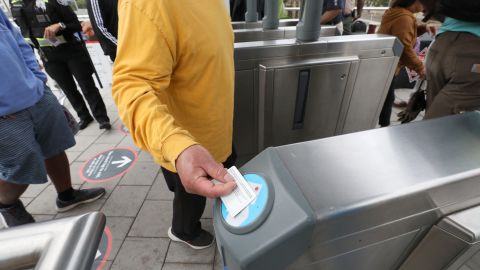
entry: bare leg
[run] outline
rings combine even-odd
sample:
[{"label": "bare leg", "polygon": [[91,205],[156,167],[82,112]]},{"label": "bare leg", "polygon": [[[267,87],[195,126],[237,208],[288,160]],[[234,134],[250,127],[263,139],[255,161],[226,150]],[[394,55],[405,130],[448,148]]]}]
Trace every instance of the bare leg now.
[{"label": "bare leg", "polygon": [[24,193],[28,186],[29,185],[17,184],[13,184],[0,179],[0,204],[7,205],[11,205],[17,202],[20,196]]},{"label": "bare leg", "polygon": [[46,169],[49,176],[58,193],[68,190],[72,187],[71,181],[70,168],[68,158],[65,152],[63,152],[55,156],[45,160]]}]

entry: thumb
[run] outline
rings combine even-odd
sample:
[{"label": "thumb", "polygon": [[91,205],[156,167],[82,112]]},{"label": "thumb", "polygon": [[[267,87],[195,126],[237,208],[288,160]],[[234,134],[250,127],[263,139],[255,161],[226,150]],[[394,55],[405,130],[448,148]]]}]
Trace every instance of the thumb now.
[{"label": "thumb", "polygon": [[210,161],[206,163],[204,168],[207,174],[213,178],[223,183],[225,183],[233,181],[233,178],[229,175],[227,171],[223,166],[223,165],[216,162],[212,159]]}]

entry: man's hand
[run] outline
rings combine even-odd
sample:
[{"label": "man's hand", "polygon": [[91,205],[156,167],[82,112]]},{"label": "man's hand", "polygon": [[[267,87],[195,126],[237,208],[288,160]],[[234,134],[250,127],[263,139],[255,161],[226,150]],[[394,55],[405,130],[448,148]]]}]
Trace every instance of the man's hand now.
[{"label": "man's hand", "polygon": [[55,39],[56,35],[61,28],[60,24],[57,23],[49,26],[45,28],[44,33],[44,38],[49,39]]},{"label": "man's hand", "polygon": [[88,35],[86,36],[91,37],[95,35],[93,28],[90,21],[83,21],[81,22],[82,30],[83,34]]},{"label": "man's hand", "polygon": [[[206,149],[200,145],[193,145],[184,150],[178,157],[176,161],[176,168],[184,187],[187,192],[200,195],[211,198],[214,198],[226,195],[232,192],[236,185],[233,179],[233,177],[228,174],[226,169],[221,164],[217,163]],[[212,181],[213,178],[223,183],[215,185]]]}]

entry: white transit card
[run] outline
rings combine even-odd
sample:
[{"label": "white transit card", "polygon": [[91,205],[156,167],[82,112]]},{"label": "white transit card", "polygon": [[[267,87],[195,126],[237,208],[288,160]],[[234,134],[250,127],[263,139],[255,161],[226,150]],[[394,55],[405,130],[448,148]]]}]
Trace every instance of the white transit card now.
[{"label": "white transit card", "polygon": [[236,188],[229,195],[221,197],[221,199],[228,211],[231,216],[234,217],[237,215],[252,202],[256,199],[256,194],[251,186],[245,179],[235,166],[233,166],[227,170],[229,174],[233,177],[236,183]]}]

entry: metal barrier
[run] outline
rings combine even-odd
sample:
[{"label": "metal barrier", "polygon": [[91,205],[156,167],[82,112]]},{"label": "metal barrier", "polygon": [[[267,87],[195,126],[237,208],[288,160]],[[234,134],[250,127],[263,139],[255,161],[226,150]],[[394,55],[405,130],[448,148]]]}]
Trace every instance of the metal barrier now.
[{"label": "metal barrier", "polygon": [[52,270],[56,269],[67,270],[86,270],[91,268],[105,226],[106,218],[101,212],[94,212],[74,217],[67,218],[21,226],[0,231],[0,269],[7,269],[12,270],[33,267],[37,270]]}]

